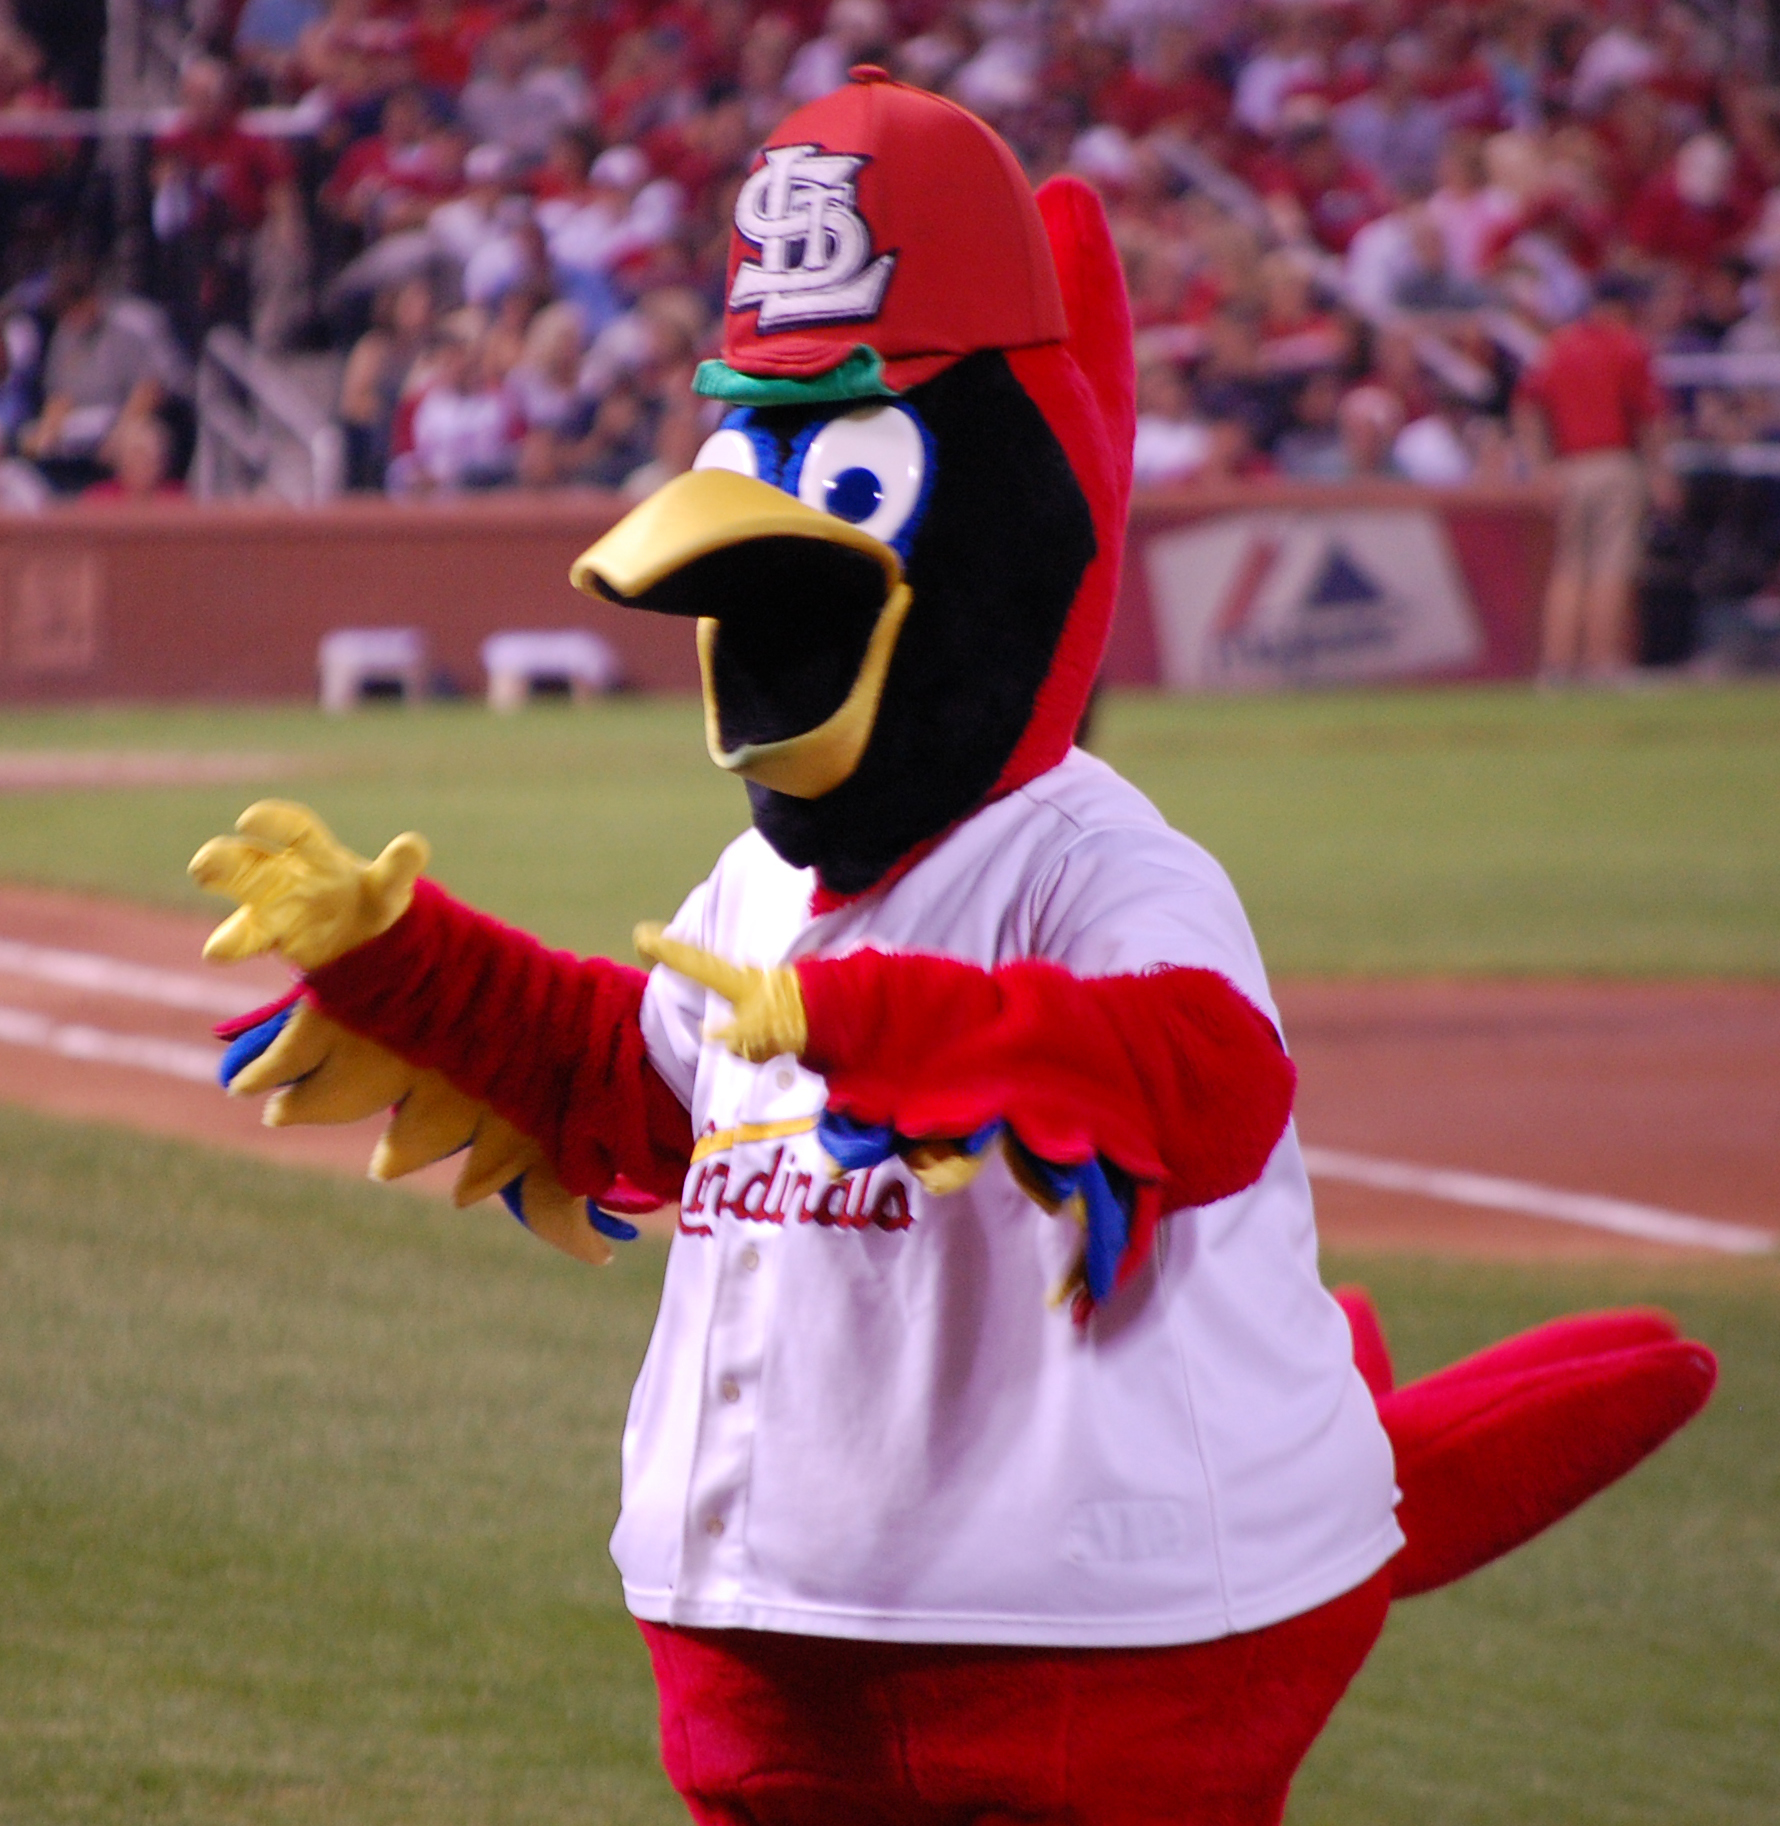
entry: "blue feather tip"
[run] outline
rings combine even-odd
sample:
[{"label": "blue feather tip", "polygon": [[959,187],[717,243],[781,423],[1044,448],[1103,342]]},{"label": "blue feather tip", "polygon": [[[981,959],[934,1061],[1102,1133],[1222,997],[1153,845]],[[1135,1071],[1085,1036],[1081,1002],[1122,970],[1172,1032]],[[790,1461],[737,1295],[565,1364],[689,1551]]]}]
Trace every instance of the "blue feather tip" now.
[{"label": "blue feather tip", "polygon": [[[620,1217],[602,1210],[590,1199],[585,1202],[587,1219],[593,1229],[617,1241],[633,1241],[640,1233],[635,1225]],[[500,1197],[511,1213],[522,1225],[526,1225],[521,1194],[524,1175],[520,1174],[500,1188]]]}]

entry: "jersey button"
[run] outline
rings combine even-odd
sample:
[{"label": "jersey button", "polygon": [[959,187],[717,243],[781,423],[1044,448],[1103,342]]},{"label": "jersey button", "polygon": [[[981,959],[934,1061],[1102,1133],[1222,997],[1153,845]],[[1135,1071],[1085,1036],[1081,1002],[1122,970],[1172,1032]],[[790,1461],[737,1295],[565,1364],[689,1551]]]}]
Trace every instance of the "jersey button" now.
[{"label": "jersey button", "polygon": [[714,1539],[721,1536],[724,1532],[725,1525],[721,1517],[712,1514],[705,1523],[705,1533]]},{"label": "jersey button", "polygon": [[732,1404],[739,1401],[741,1393],[740,1384],[734,1376],[726,1376],[721,1380],[719,1392],[723,1401]]},{"label": "jersey button", "polygon": [[779,1089],[788,1091],[793,1088],[796,1078],[794,1071],[787,1067],[781,1067],[776,1074],[776,1084]]},{"label": "jersey button", "polygon": [[741,1265],[745,1271],[752,1272],[758,1270],[761,1258],[758,1249],[751,1244],[742,1251],[740,1258]]}]

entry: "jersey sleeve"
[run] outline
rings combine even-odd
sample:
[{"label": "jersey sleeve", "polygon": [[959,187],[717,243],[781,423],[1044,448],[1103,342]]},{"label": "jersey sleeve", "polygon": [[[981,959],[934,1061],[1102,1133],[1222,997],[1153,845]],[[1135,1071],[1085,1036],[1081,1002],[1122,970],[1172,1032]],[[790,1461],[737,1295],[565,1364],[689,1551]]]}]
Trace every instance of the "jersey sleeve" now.
[{"label": "jersey sleeve", "polygon": [[579,1195],[599,1198],[620,1182],[663,1201],[678,1196],[693,1144],[685,1105],[649,1062],[640,1016],[647,980],[643,972],[602,959],[577,959],[461,904],[423,879],[408,912],[386,933],[309,975],[306,989],[328,1015],[417,1065],[438,1070],[462,1091],[486,1103],[543,1147],[566,1188]]}]

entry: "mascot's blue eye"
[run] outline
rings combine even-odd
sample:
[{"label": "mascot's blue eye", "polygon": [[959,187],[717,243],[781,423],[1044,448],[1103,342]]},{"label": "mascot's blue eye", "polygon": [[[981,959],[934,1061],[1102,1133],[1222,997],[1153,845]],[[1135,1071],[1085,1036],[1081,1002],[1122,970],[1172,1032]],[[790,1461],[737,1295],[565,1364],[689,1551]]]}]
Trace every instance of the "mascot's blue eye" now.
[{"label": "mascot's blue eye", "polygon": [[911,412],[898,404],[861,406],[818,425],[805,448],[797,471],[796,492],[803,504],[854,526],[880,541],[891,544],[911,525],[921,503],[926,472],[926,452],[922,431]]},{"label": "mascot's blue eye", "polygon": [[846,469],[826,482],[826,512],[855,525],[866,520],[875,513],[883,498],[884,490],[878,476],[866,467],[854,466]]}]

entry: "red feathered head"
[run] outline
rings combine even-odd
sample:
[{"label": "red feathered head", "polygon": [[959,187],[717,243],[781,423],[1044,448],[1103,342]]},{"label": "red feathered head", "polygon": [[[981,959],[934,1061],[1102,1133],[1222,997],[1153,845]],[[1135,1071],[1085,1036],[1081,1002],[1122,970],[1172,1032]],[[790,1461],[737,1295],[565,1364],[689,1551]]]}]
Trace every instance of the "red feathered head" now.
[{"label": "red feathered head", "polygon": [[1131,336],[1122,275],[1097,198],[1075,179],[1055,179],[1034,196],[1011,153],[985,125],[956,105],[863,68],[845,88],[790,116],[772,136],[739,194],[727,283],[723,360],[704,363],[695,386],[732,408],[690,475],[668,485],[577,563],[576,582],[608,598],[698,617],[712,757],[749,780],[757,825],[788,860],[816,867],[829,893],[853,894],[880,882],[982,804],[1047,770],[1066,754],[1091,690],[1111,616],[1124,533],[1134,418]]}]

